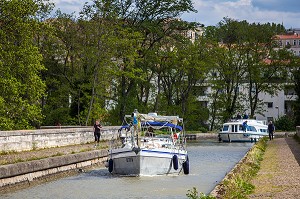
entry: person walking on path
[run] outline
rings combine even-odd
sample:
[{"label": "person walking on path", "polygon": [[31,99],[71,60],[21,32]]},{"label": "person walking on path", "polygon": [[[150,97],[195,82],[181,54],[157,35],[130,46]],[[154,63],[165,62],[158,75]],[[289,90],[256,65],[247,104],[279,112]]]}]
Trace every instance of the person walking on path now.
[{"label": "person walking on path", "polygon": [[102,127],[98,120],[97,120],[94,125],[94,134],[95,140],[96,144],[95,142],[95,147],[98,146],[99,146],[100,138],[100,130]]},{"label": "person walking on path", "polygon": [[268,127],[269,139],[272,140],[273,140],[275,128],[274,123],[273,125],[272,121],[269,121]]}]

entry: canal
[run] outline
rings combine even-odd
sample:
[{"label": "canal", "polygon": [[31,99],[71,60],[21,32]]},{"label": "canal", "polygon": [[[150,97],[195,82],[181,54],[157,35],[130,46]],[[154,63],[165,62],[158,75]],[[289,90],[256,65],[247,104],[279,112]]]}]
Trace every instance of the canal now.
[{"label": "canal", "polygon": [[158,198],[171,199],[179,199],[186,198],[186,191],[195,187],[200,192],[207,194],[211,192],[212,190],[247,152],[253,144],[251,143],[220,143],[214,140],[199,141],[188,143],[188,150],[190,162],[190,175],[157,176],[147,177],[146,176],[138,177],[121,177],[113,176],[108,172],[106,168],[98,168],[75,176],[69,177],[37,186],[7,194],[0,195],[0,198],[29,199],[51,199],[55,198],[62,199],[80,199],[84,198],[89,199],[96,199],[100,198],[109,199],[154,199]]}]

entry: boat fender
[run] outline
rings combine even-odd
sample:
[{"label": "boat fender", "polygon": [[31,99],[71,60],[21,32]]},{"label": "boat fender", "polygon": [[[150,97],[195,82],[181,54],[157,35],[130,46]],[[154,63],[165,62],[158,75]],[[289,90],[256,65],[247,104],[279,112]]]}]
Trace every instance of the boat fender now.
[{"label": "boat fender", "polygon": [[142,150],[138,147],[133,147],[132,150],[133,151],[137,154]]},{"label": "boat fender", "polygon": [[108,159],[105,163],[105,167],[108,168],[109,166],[109,164]]},{"label": "boat fender", "polygon": [[175,132],[173,135],[173,139],[176,140],[178,139],[178,136]]},{"label": "boat fender", "polygon": [[173,166],[174,170],[177,170],[178,168],[178,159],[177,155],[173,155],[172,162],[173,160]]},{"label": "boat fender", "polygon": [[188,158],[185,162],[184,161],[182,165],[183,167],[184,174],[187,174],[185,175],[189,174],[189,161]]},{"label": "boat fender", "polygon": [[109,159],[108,164],[108,169],[110,173],[113,171],[113,160],[111,159]]}]

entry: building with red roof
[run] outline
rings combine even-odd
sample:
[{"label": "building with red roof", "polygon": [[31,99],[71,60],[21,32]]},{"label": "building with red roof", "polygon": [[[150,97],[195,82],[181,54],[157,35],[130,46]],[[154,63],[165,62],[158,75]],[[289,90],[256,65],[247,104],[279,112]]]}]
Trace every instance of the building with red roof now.
[{"label": "building with red roof", "polygon": [[294,34],[278,35],[277,34],[274,38],[276,41],[277,39],[280,48],[286,48],[290,50],[292,52],[297,56],[300,56],[300,34],[296,32],[292,33]]}]

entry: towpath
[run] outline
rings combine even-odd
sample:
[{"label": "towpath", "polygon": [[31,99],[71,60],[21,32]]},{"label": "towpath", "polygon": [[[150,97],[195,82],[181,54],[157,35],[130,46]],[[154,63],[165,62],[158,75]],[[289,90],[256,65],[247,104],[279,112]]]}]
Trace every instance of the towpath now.
[{"label": "towpath", "polygon": [[257,175],[252,182],[255,186],[255,192],[248,197],[253,198],[266,199],[270,198],[275,199],[295,199],[300,198],[300,145],[299,141],[292,137],[284,137],[282,138],[276,138],[272,141],[268,141],[268,145],[261,163],[261,167]]}]

